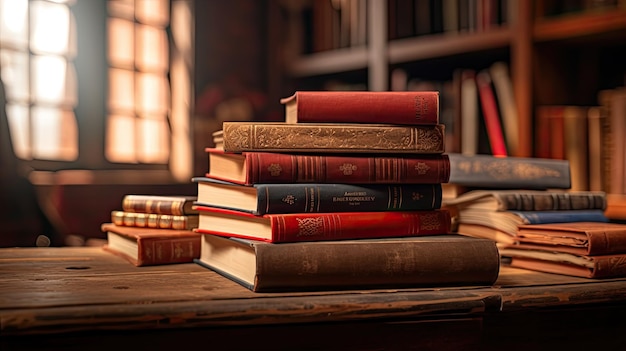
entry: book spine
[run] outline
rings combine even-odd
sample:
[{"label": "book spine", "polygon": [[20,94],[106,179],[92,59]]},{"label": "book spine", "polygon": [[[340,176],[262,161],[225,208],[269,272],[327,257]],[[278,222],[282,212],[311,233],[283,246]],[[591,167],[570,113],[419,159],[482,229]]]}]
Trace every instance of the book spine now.
[{"label": "book spine", "polygon": [[190,207],[191,202],[186,200],[176,199],[164,199],[160,197],[156,197],[152,198],[148,196],[135,197],[131,196],[125,196],[122,202],[122,209],[127,212],[146,213],[177,215],[183,215],[188,214],[188,207]]},{"label": "book spine", "polygon": [[246,153],[248,176],[249,184],[264,183],[342,183],[346,184],[395,183],[432,184],[448,182],[450,174],[450,163],[447,155],[437,155],[418,157],[354,157],[282,154],[274,153]]},{"label": "book spine", "polygon": [[331,240],[356,239],[428,235],[442,234],[449,233],[451,228],[451,218],[448,210],[433,210],[431,211],[396,212],[371,212],[364,216],[362,212],[328,213],[320,215],[299,213],[290,215],[266,215],[271,221],[274,242],[293,242]]},{"label": "book spine", "polygon": [[170,215],[150,213],[127,212],[123,211],[111,211],[111,221],[118,226],[125,226],[151,228],[170,229],[177,229],[186,230],[196,228],[198,223],[198,215]]},{"label": "book spine", "polygon": [[450,171],[449,183],[466,186],[498,188],[555,189],[569,189],[571,183],[569,162],[565,160],[508,157],[500,158],[487,155],[465,155],[449,153]]},{"label": "book spine", "polygon": [[491,77],[487,71],[481,71],[476,76],[476,83],[478,87],[479,96],[482,108],[484,120],[487,130],[490,147],[493,155],[496,156],[507,156],[507,152],[501,120],[491,83]]},{"label": "book spine", "polygon": [[411,92],[395,92],[391,93],[377,92],[297,92],[292,102],[297,104],[297,123],[378,123],[401,124],[427,124],[434,125],[439,123],[439,91],[413,91]]},{"label": "book spine", "polygon": [[608,222],[608,219],[605,215],[603,210],[597,209],[599,210],[582,210],[560,211],[511,211],[524,220],[526,224],[564,223],[571,222]]},{"label": "book spine", "polygon": [[327,184],[305,184],[301,186],[292,184],[260,184],[256,186],[258,191],[258,210],[256,214],[303,213],[348,212],[406,211],[413,210],[429,210],[441,208],[442,199],[442,188],[440,184],[373,185]]},{"label": "book spine", "polygon": [[[499,267],[499,256],[495,243],[486,240],[462,242],[438,242],[434,241],[397,243],[373,242],[369,244],[356,244],[350,248],[340,247],[331,243],[316,245],[299,245],[287,247],[283,245],[266,245],[258,246],[257,251],[258,268],[256,291],[267,291],[311,287],[315,288],[332,287],[367,287],[439,285],[458,285],[493,284],[498,275]],[[450,256],[440,254],[443,252],[453,253],[454,257],[451,261]],[[363,264],[362,257],[367,257],[367,264]]]},{"label": "book spine", "polygon": [[530,194],[517,193],[501,194],[497,194],[499,205],[498,210],[542,211],[563,210],[606,209],[606,197],[604,193],[564,193]]},{"label": "book spine", "polygon": [[191,262],[200,256],[201,236],[191,238],[159,239],[161,238],[147,239],[143,238],[138,240],[138,254],[137,265],[140,266],[165,264],[184,263]]},{"label": "book spine", "polygon": [[430,125],[403,126],[395,125],[367,125],[303,124],[270,123],[250,122],[223,122],[223,149],[227,152],[262,151],[287,151],[308,153],[317,152],[403,153],[440,154],[444,152],[444,125]]},{"label": "book spine", "polygon": [[604,256],[595,256],[589,260],[593,264],[589,267],[561,262],[556,262],[525,257],[513,257],[509,266],[520,268],[551,273],[562,274],[587,278],[605,278],[620,277],[626,275],[626,258],[621,255],[608,255]]}]

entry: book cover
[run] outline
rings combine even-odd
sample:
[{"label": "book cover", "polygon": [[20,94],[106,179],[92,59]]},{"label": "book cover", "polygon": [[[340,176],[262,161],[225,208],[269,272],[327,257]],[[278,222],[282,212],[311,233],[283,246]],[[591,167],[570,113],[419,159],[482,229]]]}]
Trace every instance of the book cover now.
[{"label": "book cover", "polygon": [[570,189],[571,181],[569,161],[563,160],[523,157],[496,157],[492,155],[469,155],[454,153],[449,153],[450,171],[449,183],[473,187],[509,189]]},{"label": "book cover", "polygon": [[451,228],[451,220],[449,212],[444,210],[364,212],[344,212],[275,214],[255,215],[247,212],[197,205],[200,214],[197,232],[225,236],[230,236],[275,243],[292,242],[373,238],[431,235],[449,233]]},{"label": "book cover", "polygon": [[492,285],[499,274],[499,254],[493,241],[452,235],[377,239],[329,241],[277,244],[221,237],[213,235],[203,235],[201,255],[196,262],[213,270],[253,291],[260,292],[296,290],[398,288],[429,286],[475,285]]},{"label": "book cover", "polygon": [[189,230],[197,227],[198,221],[198,215],[171,215],[150,213],[130,212],[115,210],[111,212],[111,222],[119,226],[125,226],[149,228],[174,229],[185,229]]},{"label": "book cover", "polygon": [[500,254],[504,257],[510,257],[510,261],[509,265],[512,267],[544,272],[596,279],[621,277],[626,276],[626,254],[603,255],[591,256],[539,250],[521,249],[512,247],[500,247]]},{"label": "book cover", "polygon": [[493,88],[490,74],[486,69],[477,73],[475,78],[477,86],[481,109],[487,131],[487,135],[492,155],[497,156],[508,156],[501,119]]},{"label": "book cover", "polygon": [[516,155],[519,147],[519,119],[514,97],[513,86],[510,76],[508,65],[502,61],[498,61],[490,66],[489,71],[492,80],[496,98],[498,105],[505,137],[507,150],[511,155]]},{"label": "book cover", "polygon": [[582,210],[585,209],[598,209],[605,210],[607,201],[606,193],[586,191],[574,192],[555,190],[546,190],[480,189],[467,192],[454,199],[445,200],[444,205],[454,207],[460,210],[468,208],[478,208],[499,211],[513,210],[526,211]]},{"label": "book cover", "polygon": [[166,196],[154,195],[128,194],[123,197],[122,202],[122,209],[127,212],[148,213],[175,215],[181,215],[194,214],[195,212],[192,208],[194,200],[196,202],[196,196]]},{"label": "book cover", "polygon": [[185,263],[191,262],[200,255],[200,239],[201,235],[191,230],[184,230],[149,228],[118,226],[112,223],[102,223],[101,230],[107,234],[107,244],[102,248],[108,251],[124,258],[136,266],[160,265],[164,264]]},{"label": "book cover", "polygon": [[416,125],[434,125],[439,124],[439,91],[380,91],[376,92],[370,91],[297,91],[292,96],[281,99],[280,102],[285,105],[286,123],[378,123]]},{"label": "book cover", "polygon": [[443,124],[431,125],[413,125],[363,124],[309,123],[290,124],[278,122],[223,122],[222,147],[226,152],[237,152],[252,151],[317,153],[321,152],[348,153],[410,153],[439,154],[445,152],[444,129]]},{"label": "book cover", "polygon": [[386,156],[360,154],[348,155],[322,155],[254,152],[228,153],[216,148],[205,148],[208,155],[208,167],[207,176],[232,182],[248,185],[260,183],[324,183],[369,184],[377,183],[386,184],[423,184],[444,183],[448,182],[450,173],[450,163],[447,154],[425,155],[404,154],[396,156]]},{"label": "book cover", "polygon": [[328,183],[256,184],[248,186],[219,180],[207,177],[195,177],[191,180],[197,184],[198,190],[197,205],[203,205],[237,210],[252,213],[256,215],[269,214],[292,213],[356,212],[428,210],[441,208],[442,196],[442,189],[441,184],[350,184]]},{"label": "book cover", "polygon": [[542,248],[546,250],[591,256],[621,253],[626,253],[626,224],[616,223],[586,222],[570,222],[566,223],[555,223],[524,225],[519,226],[516,238],[520,245],[525,245],[535,248]]}]

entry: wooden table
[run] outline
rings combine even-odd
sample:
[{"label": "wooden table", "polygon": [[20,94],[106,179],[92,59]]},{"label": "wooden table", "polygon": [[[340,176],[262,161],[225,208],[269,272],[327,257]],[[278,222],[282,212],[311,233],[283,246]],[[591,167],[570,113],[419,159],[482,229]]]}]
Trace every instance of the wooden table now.
[{"label": "wooden table", "polygon": [[501,350],[576,349],[610,347],[614,350],[626,350],[626,279],[592,280],[526,271],[503,266],[495,286],[421,289],[281,293],[254,293],[194,263],[148,267],[135,267],[123,260],[96,247],[83,248],[30,248],[0,249],[0,350],[28,349],[109,350],[136,345],[143,350],[180,350],[184,347],[210,350],[249,349],[272,350],[405,350],[409,349],[464,350]]}]

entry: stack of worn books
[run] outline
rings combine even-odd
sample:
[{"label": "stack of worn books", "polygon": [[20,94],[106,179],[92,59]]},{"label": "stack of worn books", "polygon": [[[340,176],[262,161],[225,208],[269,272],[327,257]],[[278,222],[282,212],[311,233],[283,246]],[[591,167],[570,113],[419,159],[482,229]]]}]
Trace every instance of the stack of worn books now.
[{"label": "stack of worn books", "polygon": [[128,194],[122,199],[121,210],[115,210],[111,212],[111,221],[102,224],[101,229],[107,236],[107,241],[104,249],[125,259],[137,266],[142,266],[181,263],[188,263],[199,257],[200,249],[200,235],[194,231],[198,224],[199,214],[192,208],[197,196],[164,196],[158,195]]},{"label": "stack of worn books", "polygon": [[205,175],[192,179],[198,186],[198,197],[195,208],[200,212],[197,232],[202,233],[201,255],[197,262],[255,291],[342,289],[492,284],[499,274],[499,258],[496,246],[490,240],[471,238],[450,234],[451,220],[449,212],[441,209],[443,183],[448,182],[450,169],[449,158],[444,152],[444,127],[439,122],[439,92],[380,92],[300,91],[281,101],[285,106],[286,116],[284,122],[224,122],[222,130],[214,134],[215,147],[206,149],[209,166]]}]

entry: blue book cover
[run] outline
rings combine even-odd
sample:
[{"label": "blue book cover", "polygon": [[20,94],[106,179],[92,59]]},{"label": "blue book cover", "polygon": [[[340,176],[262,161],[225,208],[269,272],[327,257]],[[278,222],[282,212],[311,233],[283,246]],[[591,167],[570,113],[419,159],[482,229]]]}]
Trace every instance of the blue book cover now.
[{"label": "blue book cover", "polygon": [[609,221],[602,210],[596,209],[598,210],[579,210],[557,211],[510,211],[519,216],[527,224],[563,223],[568,222],[607,222]]}]

